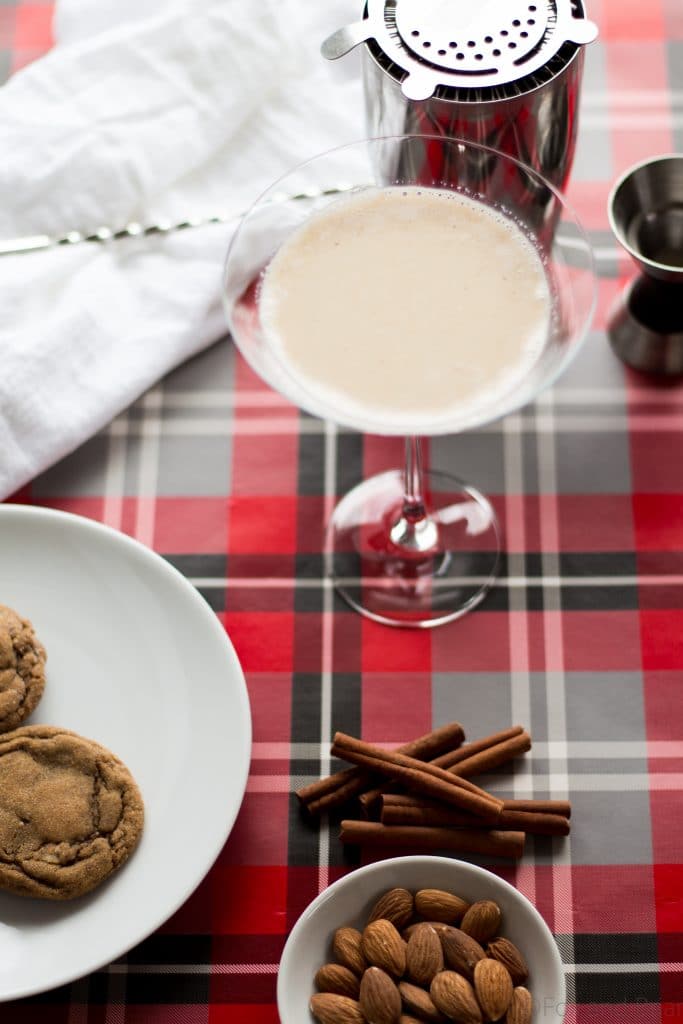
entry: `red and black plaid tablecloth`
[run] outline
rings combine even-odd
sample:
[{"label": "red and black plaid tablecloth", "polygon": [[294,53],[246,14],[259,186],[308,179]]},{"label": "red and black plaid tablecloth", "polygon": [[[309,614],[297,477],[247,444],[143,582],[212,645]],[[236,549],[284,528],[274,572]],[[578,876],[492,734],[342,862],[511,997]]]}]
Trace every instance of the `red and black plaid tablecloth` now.
[{"label": "red and black plaid tablecloth", "polygon": [[[82,448],[15,497],[89,516],[129,533],[164,555],[194,582],[224,623],[240,656],[248,682],[254,729],[253,761],[245,800],[235,829],[206,880],[167,924],[120,961],[65,988],[3,1007],[2,1018],[16,1024],[276,1024],[275,987],[278,961],[287,932],[310,899],[355,862],[339,848],[334,821],[320,830],[300,819],[292,789],[328,771],[329,739],[336,728],[382,743],[399,743],[453,717],[465,722],[471,738],[521,721],[534,736],[533,758],[490,784],[503,794],[570,797],[575,812],[570,840],[535,839],[518,868],[493,864],[535,902],[555,932],[567,972],[569,1024],[648,1024],[683,1018],[683,383],[659,384],[626,371],[612,353],[604,334],[609,310],[633,271],[608,233],[605,197],[620,171],[645,156],[683,149],[683,5],[680,0],[591,0],[588,13],[600,25],[601,39],[587,53],[579,144],[570,193],[592,236],[600,275],[600,302],[593,330],[576,364],[540,402],[480,432],[431,443],[430,462],[457,472],[492,496],[505,530],[507,553],[499,583],[482,607],[459,622],[428,632],[396,632],[364,621],[337,601],[322,579],[321,526],[335,498],[368,473],[400,463],[401,442],[349,433],[304,416],[264,387],[225,341],[171,375]],[[0,70],[8,75],[50,45],[50,4],[0,2]]]}]

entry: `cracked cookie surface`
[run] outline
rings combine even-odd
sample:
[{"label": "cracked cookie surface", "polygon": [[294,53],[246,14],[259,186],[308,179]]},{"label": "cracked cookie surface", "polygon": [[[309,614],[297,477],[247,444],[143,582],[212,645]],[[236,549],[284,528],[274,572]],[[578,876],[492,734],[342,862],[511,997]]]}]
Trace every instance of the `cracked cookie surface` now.
[{"label": "cracked cookie surface", "polygon": [[104,747],[71,731],[51,726],[33,725],[22,727],[0,736],[0,887],[18,894],[57,900],[74,898],[92,890],[123,864],[138,843],[144,822],[144,810],[141,794],[129,770],[122,761]]},{"label": "cracked cookie surface", "polygon": [[7,606],[0,605],[0,732],[14,729],[21,724],[34,709],[42,695],[45,683],[45,670],[46,654],[44,648],[37,639],[31,622]]}]

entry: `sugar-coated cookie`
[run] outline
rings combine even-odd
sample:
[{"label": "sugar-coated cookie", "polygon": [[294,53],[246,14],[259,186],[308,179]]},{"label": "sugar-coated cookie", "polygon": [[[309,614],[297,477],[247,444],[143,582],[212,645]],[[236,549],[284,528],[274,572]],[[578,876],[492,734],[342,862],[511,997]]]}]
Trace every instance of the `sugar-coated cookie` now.
[{"label": "sugar-coated cookie", "polygon": [[144,809],[140,792],[130,772],[120,759],[102,746],[73,732],[53,726],[33,725],[21,727],[0,737],[0,887],[18,894],[56,900],[72,899],[92,890],[125,862],[139,841],[144,821]]},{"label": "sugar-coated cookie", "polygon": [[45,670],[46,652],[36,637],[31,622],[7,606],[0,605],[0,733],[13,729],[20,725],[33,710],[41,698],[45,684]]}]

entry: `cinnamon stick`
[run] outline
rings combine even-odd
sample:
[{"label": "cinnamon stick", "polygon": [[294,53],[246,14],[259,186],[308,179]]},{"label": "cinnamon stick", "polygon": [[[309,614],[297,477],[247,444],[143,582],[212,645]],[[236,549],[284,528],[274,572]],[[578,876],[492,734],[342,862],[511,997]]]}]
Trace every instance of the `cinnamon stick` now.
[{"label": "cinnamon stick", "polygon": [[400,799],[392,803],[393,794],[383,794],[380,821],[384,825],[409,825],[442,827],[483,827],[470,813],[434,800],[428,800],[412,797],[412,803],[404,803]]},{"label": "cinnamon stick", "polygon": [[[351,767],[328,776],[296,791],[297,797],[310,813],[316,814],[342,804],[368,787],[372,782],[372,776],[367,772],[357,767]],[[397,748],[399,752],[420,760],[427,760],[458,747],[464,739],[464,729],[459,722],[453,721]]]},{"label": "cinnamon stick", "polygon": [[[472,742],[432,759],[430,764],[444,769],[461,778],[479,774],[494,769],[512,758],[529,750],[531,746],[530,736],[522,727],[518,725]],[[371,816],[378,800],[388,790],[387,786],[378,785],[358,796],[362,812],[367,818]]]},{"label": "cinnamon stick", "polygon": [[523,832],[501,832],[496,830],[386,825],[380,823],[351,820],[344,820],[341,824],[340,840],[346,844],[356,844],[384,848],[406,847],[419,850],[447,850],[464,853],[475,853],[487,856],[498,856],[518,859],[523,853],[525,837]]},{"label": "cinnamon stick", "polygon": [[[386,825],[409,825],[435,827],[477,827],[477,823],[471,814],[431,801],[415,801],[411,803],[392,802],[390,793],[383,796],[381,822]],[[558,814],[503,809],[496,823],[496,830],[501,831],[520,831],[526,833],[555,836],[567,835],[571,829],[567,818]]]},{"label": "cinnamon stick", "polygon": [[567,836],[570,831],[570,823],[568,818],[554,813],[544,813],[540,812],[508,810],[504,809],[501,813],[498,827],[502,830],[520,830],[526,833],[553,836]]},{"label": "cinnamon stick", "polygon": [[333,755],[392,779],[401,781],[407,788],[471,812],[483,821],[494,825],[503,807],[503,801],[448,772],[443,769],[396,752],[387,751],[341,733],[336,733],[332,749]]},{"label": "cinnamon stick", "polygon": [[525,731],[522,725],[516,725],[465,744],[454,750],[445,752],[433,759],[437,766],[448,769],[460,762],[520,735]]},{"label": "cinnamon stick", "polygon": [[454,752],[450,765],[442,765],[449,771],[458,776],[468,777],[490,771],[513,758],[527,752],[531,747],[531,739],[529,733],[522,728],[519,733],[493,743],[486,747],[457,759]]},{"label": "cinnamon stick", "polygon": [[[571,805],[568,800],[503,800],[503,811],[529,811],[540,814],[558,814],[564,818],[571,818]],[[416,797],[409,793],[390,793],[382,795],[382,802],[388,804],[406,804],[410,805],[425,804],[438,806],[437,801],[430,801],[420,797]]]},{"label": "cinnamon stick", "polygon": [[[571,818],[571,804],[568,800],[522,799],[511,798],[503,800],[503,810],[527,811],[535,813],[554,814],[567,818]],[[393,805],[425,805],[439,807],[439,802],[430,800],[404,792],[383,793],[382,802]]]},{"label": "cinnamon stick", "polygon": [[534,812],[560,815],[568,819],[571,817],[571,802],[563,800],[546,800],[524,799],[506,799],[504,802],[504,809],[509,810],[529,811]]},{"label": "cinnamon stick", "polygon": [[361,774],[357,768],[349,767],[320,779],[311,784],[297,790],[296,795],[301,802],[307,804],[331,793],[345,786],[348,781],[360,778]]}]

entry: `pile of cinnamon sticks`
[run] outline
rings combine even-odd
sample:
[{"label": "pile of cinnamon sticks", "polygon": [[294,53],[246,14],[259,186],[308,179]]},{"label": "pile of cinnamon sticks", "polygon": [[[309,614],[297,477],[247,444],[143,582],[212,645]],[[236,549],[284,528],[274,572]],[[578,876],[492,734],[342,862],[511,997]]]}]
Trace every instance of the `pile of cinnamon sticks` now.
[{"label": "pile of cinnamon sticks", "polygon": [[472,777],[495,769],[531,749],[531,738],[523,726],[515,726],[467,744],[461,723],[452,722],[395,750],[387,750],[336,732],[330,754],[354,765],[296,791],[299,800],[309,813],[314,815],[355,802],[358,816],[341,821],[341,842],[387,848],[406,847],[416,850],[446,850],[516,858],[523,854],[526,833],[561,836],[569,834],[570,803],[558,800],[502,800],[468,780]]}]

